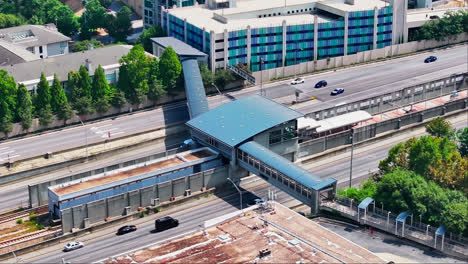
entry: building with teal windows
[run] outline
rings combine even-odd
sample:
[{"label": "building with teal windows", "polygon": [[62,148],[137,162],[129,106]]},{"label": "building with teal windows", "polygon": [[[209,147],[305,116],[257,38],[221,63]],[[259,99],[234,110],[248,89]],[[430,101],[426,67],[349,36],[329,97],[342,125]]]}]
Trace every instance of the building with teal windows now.
[{"label": "building with teal windows", "polygon": [[[302,62],[319,60],[337,56],[348,55],[363,51],[385,47],[394,44],[393,23],[394,19],[393,5],[385,1],[379,0],[265,0],[207,0],[206,4],[197,4],[187,7],[167,9],[162,7],[160,17],[160,23],[169,35],[183,41],[209,55],[209,65],[212,70],[240,64],[248,65],[252,71],[275,68],[297,64]],[[225,3],[227,8],[220,8],[220,3]]]},{"label": "building with teal windows", "polygon": [[203,0],[140,0],[143,1],[143,22],[145,28],[150,26],[159,24],[160,20],[161,8],[163,7],[167,9],[175,7],[181,7],[192,6],[196,4],[203,4],[206,2]]}]

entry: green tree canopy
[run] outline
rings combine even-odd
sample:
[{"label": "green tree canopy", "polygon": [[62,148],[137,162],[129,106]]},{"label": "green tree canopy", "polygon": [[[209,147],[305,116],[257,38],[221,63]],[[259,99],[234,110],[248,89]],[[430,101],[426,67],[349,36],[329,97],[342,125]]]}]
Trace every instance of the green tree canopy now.
[{"label": "green tree canopy", "polygon": [[110,90],[108,82],[107,82],[103,68],[102,68],[100,64],[96,69],[94,73],[92,85],[92,98],[94,102],[99,101],[97,100],[103,99],[108,97],[110,93]]},{"label": "green tree canopy", "polygon": [[227,86],[226,85],[235,80],[235,78],[231,72],[227,70],[219,69],[215,71],[215,83],[218,87],[219,89],[223,89]]},{"label": "green tree canopy", "polygon": [[409,36],[410,41],[417,40],[432,39],[441,40],[445,40],[447,37],[465,32],[468,32],[468,11],[460,10],[456,12],[449,11],[442,17],[438,19],[427,22],[418,30],[417,30]]},{"label": "green tree canopy", "polygon": [[205,88],[211,87],[215,80],[215,77],[211,70],[208,69],[208,65],[205,63],[201,63],[199,67],[200,68],[200,72],[202,79],[203,84]]},{"label": "green tree canopy", "polygon": [[168,92],[169,91],[175,88],[175,84],[181,73],[182,69],[181,64],[175,52],[171,46],[168,46],[163,52],[160,58],[159,63],[159,69],[161,73],[160,80],[161,78],[162,83]]},{"label": "green tree canopy", "polygon": [[159,25],[155,25],[148,28],[144,29],[142,33],[137,40],[137,44],[139,44],[143,46],[145,50],[146,51],[151,53],[153,52],[152,47],[152,43],[151,38],[158,37],[162,37],[166,36],[166,34],[162,27]]},{"label": "green tree canopy", "polygon": [[92,0],[85,5],[86,10],[80,18],[80,23],[82,26],[82,34],[87,32],[83,32],[84,31],[92,32],[99,28],[104,28],[106,24],[106,8],[103,7],[99,1],[100,0]]},{"label": "green tree canopy", "polygon": [[18,88],[17,95],[17,104],[16,102],[17,108],[17,119],[20,123],[21,121],[22,128],[26,130],[30,128],[32,124],[33,115],[32,110],[32,103],[29,92],[24,84],[20,84]]},{"label": "green tree canopy", "polygon": [[51,109],[54,114],[60,119],[65,121],[71,117],[72,111],[71,113],[71,108],[68,102],[68,100],[57,76],[58,75],[54,75],[54,78],[51,90],[51,96],[52,94],[51,103]]},{"label": "green tree canopy", "polygon": [[66,5],[61,4],[51,8],[47,13],[47,22],[52,23],[56,23],[58,31],[67,36],[71,36],[78,32],[80,25],[77,18],[74,14],[72,10]]},{"label": "green tree canopy", "polygon": [[37,91],[36,89],[37,94],[34,101],[35,111],[36,109],[37,113],[41,112],[43,109],[50,108],[51,98],[51,93],[49,83],[46,79],[46,78],[43,72],[41,74],[40,80],[37,86]]},{"label": "green tree canopy", "polygon": [[135,45],[128,54],[124,56],[120,59],[121,65],[119,72],[118,88],[124,92],[126,98],[133,104],[138,104],[142,102],[148,92],[149,87],[147,78],[150,70],[149,59],[147,58],[143,48],[139,45]]},{"label": "green tree canopy", "polygon": [[92,45],[92,48],[99,48],[104,46],[100,41],[96,40],[83,40],[85,41],[80,41],[74,44],[72,48],[72,51],[75,52],[85,51],[89,49],[89,45]]},{"label": "green tree canopy", "polygon": [[131,10],[126,6],[122,7],[117,13],[116,17],[110,14],[108,14],[106,19],[107,23],[106,27],[109,33],[109,35],[113,37],[116,41],[120,41],[124,42],[127,40],[127,36],[131,34],[132,30],[131,18]]},{"label": "green tree canopy", "polygon": [[18,26],[22,24],[23,24],[23,22],[21,18],[16,16],[12,14],[6,14],[0,13],[0,29],[5,28]]},{"label": "green tree canopy", "polygon": [[79,69],[79,73],[76,85],[77,85],[81,92],[80,96],[83,96],[91,98],[92,93],[91,92],[92,87],[91,84],[89,73],[87,69],[84,65],[81,65]]},{"label": "green tree canopy", "polygon": [[12,131],[12,124],[13,117],[12,112],[9,107],[6,101],[2,100],[1,102],[0,100],[0,131],[5,133],[6,134]]},{"label": "green tree canopy", "polygon": [[452,137],[454,131],[449,122],[445,120],[445,119],[441,117],[437,117],[431,121],[425,126],[426,130],[426,132],[432,136],[439,137],[443,137],[447,136],[448,137]]},{"label": "green tree canopy", "polygon": [[463,157],[468,158],[468,127],[464,127],[466,128],[459,129],[456,134],[457,134],[457,139],[459,146],[459,152]]},{"label": "green tree canopy", "polygon": [[99,0],[99,1],[103,7],[107,8],[111,5],[112,1],[113,0]]}]

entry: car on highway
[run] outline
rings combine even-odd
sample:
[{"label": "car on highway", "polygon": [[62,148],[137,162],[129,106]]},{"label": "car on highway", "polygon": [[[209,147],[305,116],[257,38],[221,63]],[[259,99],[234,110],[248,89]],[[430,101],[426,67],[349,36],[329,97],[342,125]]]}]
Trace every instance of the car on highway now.
[{"label": "car on highway", "polygon": [[433,62],[437,60],[437,57],[435,56],[431,56],[427,57],[424,61],[426,63],[428,63]]},{"label": "car on highway", "polygon": [[132,232],[137,230],[137,227],[134,225],[126,225],[121,227],[120,227],[117,232],[117,235],[121,235]]},{"label": "car on highway", "polygon": [[303,83],[306,81],[302,78],[298,78],[294,79],[292,82],[291,80],[291,85],[295,85],[298,84]]},{"label": "car on highway", "polygon": [[334,89],[331,93],[331,95],[336,95],[340,94],[344,92],[344,88],[336,88],[338,89]]},{"label": "car on highway", "polygon": [[252,206],[258,204],[266,202],[264,201],[266,200],[259,198],[255,198],[257,199],[254,199],[248,202],[247,204],[248,206]]},{"label": "car on highway", "polygon": [[64,251],[66,252],[70,251],[84,247],[84,243],[77,241],[73,241],[68,243],[64,246],[63,252]]},{"label": "car on highway", "polygon": [[325,87],[327,86],[327,82],[324,80],[322,80],[320,81],[315,84],[315,88],[320,88]]},{"label": "car on highway", "polygon": [[169,216],[168,216],[155,220],[155,228],[157,232],[159,232],[172,228],[176,227],[179,225],[179,221]]}]

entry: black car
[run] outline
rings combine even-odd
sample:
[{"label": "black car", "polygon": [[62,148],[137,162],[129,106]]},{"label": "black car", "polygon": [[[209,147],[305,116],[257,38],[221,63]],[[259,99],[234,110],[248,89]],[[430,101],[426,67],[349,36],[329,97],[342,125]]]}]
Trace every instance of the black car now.
[{"label": "black car", "polygon": [[176,227],[179,225],[179,221],[169,216],[168,216],[166,217],[165,217],[155,220],[155,228],[157,232],[163,231],[168,229]]},{"label": "black car", "polygon": [[122,227],[118,229],[117,234],[118,235],[122,235],[127,233],[132,232],[137,230],[137,227],[134,225],[125,225],[127,226],[122,226]]},{"label": "black car", "polygon": [[426,63],[428,63],[433,62],[437,60],[437,57],[435,56],[431,56],[427,57],[424,61]]},{"label": "black car", "polygon": [[328,86],[327,85],[327,82],[324,80],[322,80],[320,81],[315,84],[315,88],[319,88]]}]

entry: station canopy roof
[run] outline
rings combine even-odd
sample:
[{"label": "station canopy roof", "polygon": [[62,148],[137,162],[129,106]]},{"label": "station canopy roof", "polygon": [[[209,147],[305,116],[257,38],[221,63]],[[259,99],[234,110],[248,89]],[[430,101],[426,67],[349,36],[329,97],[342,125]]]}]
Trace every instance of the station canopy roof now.
[{"label": "station canopy roof", "polygon": [[318,133],[331,130],[337,128],[365,121],[372,119],[372,115],[365,111],[359,110],[361,111],[357,111],[348,113],[317,121],[317,124],[320,125],[316,130],[317,132]]},{"label": "station canopy roof", "polygon": [[196,117],[187,122],[187,125],[193,129],[198,130],[207,135],[231,147],[234,147],[252,137],[268,129],[288,121],[296,119],[304,115],[278,103],[259,95],[254,95],[248,97],[242,98],[220,106]]}]

